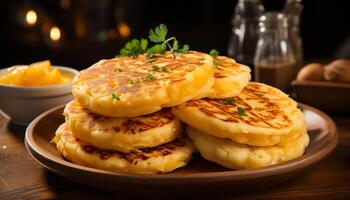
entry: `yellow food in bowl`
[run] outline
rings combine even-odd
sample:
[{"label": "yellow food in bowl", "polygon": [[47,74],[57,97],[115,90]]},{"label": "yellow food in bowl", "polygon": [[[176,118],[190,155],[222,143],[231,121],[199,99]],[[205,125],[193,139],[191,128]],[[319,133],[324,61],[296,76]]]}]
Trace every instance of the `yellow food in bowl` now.
[{"label": "yellow food in bowl", "polygon": [[71,79],[71,77],[67,77],[61,74],[58,68],[52,68],[49,60],[38,62],[25,66],[17,66],[9,68],[5,74],[0,77],[0,84],[4,84],[20,86],[43,86],[48,85],[63,84],[69,82]]}]

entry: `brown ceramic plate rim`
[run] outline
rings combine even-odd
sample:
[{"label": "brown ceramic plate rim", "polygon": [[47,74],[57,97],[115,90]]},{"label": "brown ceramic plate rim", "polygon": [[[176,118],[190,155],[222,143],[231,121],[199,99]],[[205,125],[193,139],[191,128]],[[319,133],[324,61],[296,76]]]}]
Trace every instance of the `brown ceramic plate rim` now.
[{"label": "brown ceramic plate rim", "polygon": [[274,165],[256,169],[238,170],[215,172],[201,172],[178,174],[171,174],[173,173],[163,174],[144,175],[136,174],[125,174],[106,171],[83,166],[72,163],[63,159],[58,160],[48,153],[40,150],[40,147],[33,141],[33,130],[39,121],[47,116],[51,113],[64,107],[64,105],[58,106],[45,112],[40,115],[30,123],[26,130],[25,141],[27,149],[30,153],[38,162],[47,168],[49,167],[41,162],[33,155],[34,153],[43,158],[58,165],[62,165],[76,170],[80,170],[105,176],[121,177],[131,179],[165,179],[173,180],[184,179],[184,180],[191,179],[208,179],[215,178],[235,180],[236,179],[254,179],[260,177],[270,176],[297,170],[307,167],[319,161],[324,158],[334,150],[338,142],[336,126],[331,118],[321,111],[310,106],[299,103],[298,106],[302,109],[310,110],[323,118],[328,126],[329,132],[334,135],[331,142],[326,147],[315,153],[306,157],[305,155],[289,161]]},{"label": "brown ceramic plate rim", "polygon": [[348,82],[340,82],[326,81],[322,81],[304,80],[293,80],[292,82],[292,86],[312,86],[316,87],[333,88],[339,88],[350,89],[350,83]]}]

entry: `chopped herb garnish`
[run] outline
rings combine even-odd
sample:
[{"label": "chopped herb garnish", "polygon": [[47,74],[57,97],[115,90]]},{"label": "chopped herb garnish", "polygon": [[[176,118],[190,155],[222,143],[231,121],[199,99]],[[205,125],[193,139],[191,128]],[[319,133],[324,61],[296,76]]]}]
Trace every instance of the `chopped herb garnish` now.
[{"label": "chopped herb garnish", "polygon": [[145,79],[146,78],[137,78],[133,79],[128,79],[128,83],[132,84],[136,84],[139,83]]},{"label": "chopped herb garnish", "polygon": [[135,84],[136,83],[136,79],[128,79],[128,83],[131,84]]},{"label": "chopped herb garnish", "polygon": [[214,60],[214,64],[213,62],[214,65],[215,70],[217,68],[217,64],[216,59],[219,54],[219,51],[215,49],[211,49],[209,53],[209,54]]},{"label": "chopped herb garnish", "polygon": [[219,51],[215,49],[211,49],[209,53],[209,55],[213,57],[213,58],[217,58],[215,57],[219,56]]},{"label": "chopped herb garnish", "polygon": [[142,82],[140,81],[151,80],[158,78],[154,75],[150,74],[149,73],[146,77],[142,77],[133,79],[128,79],[128,83],[131,84],[136,84]]},{"label": "chopped herb garnish", "polygon": [[151,80],[155,79],[157,77],[151,74],[148,74],[146,78],[146,79]]},{"label": "chopped herb garnish", "polygon": [[114,93],[112,93],[112,98],[113,100],[117,100],[120,101],[120,97],[118,96]]},{"label": "chopped herb garnish", "polygon": [[242,107],[237,107],[237,110],[240,116],[248,116],[245,111]]},{"label": "chopped herb garnish", "polygon": [[164,72],[168,72],[168,70],[166,66],[160,67],[156,65],[153,65],[150,70],[151,71]]},{"label": "chopped herb garnish", "polygon": [[168,72],[168,70],[166,66],[163,66],[161,69],[162,72]]},{"label": "chopped herb garnish", "polygon": [[160,71],[160,70],[159,66],[155,65],[154,64],[151,68],[152,71]]},{"label": "chopped herb garnish", "polygon": [[228,97],[228,100],[223,102],[224,105],[234,105],[235,104],[235,100],[234,97],[230,97],[229,99]]}]

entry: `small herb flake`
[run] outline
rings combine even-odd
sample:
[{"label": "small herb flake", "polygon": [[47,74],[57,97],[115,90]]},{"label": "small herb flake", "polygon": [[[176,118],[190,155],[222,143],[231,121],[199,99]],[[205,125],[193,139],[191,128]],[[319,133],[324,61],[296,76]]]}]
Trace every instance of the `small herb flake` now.
[{"label": "small herb flake", "polygon": [[168,72],[168,70],[166,66],[165,66],[161,68],[161,71],[164,72]]},{"label": "small herb flake", "polygon": [[114,93],[112,93],[112,98],[113,100],[117,100],[120,101],[120,97],[118,96]]},{"label": "small herb flake", "polygon": [[154,64],[151,68],[151,71],[160,71],[160,70],[159,66],[155,65]]},{"label": "small herb flake", "polygon": [[129,79],[126,81],[130,84],[134,84],[134,80],[133,79]]},{"label": "small herb flake", "polygon": [[230,105],[234,106],[236,101],[234,98],[235,97],[231,97],[227,99],[228,100],[222,101],[220,102],[225,105]]},{"label": "small herb flake", "polygon": [[128,79],[128,83],[131,84],[136,84],[141,82],[142,80],[142,78],[137,78],[133,79]]},{"label": "small herb flake", "polygon": [[156,65],[153,65],[150,70],[151,71],[164,72],[168,72],[168,70],[166,66],[160,67]]},{"label": "small herb flake", "polygon": [[223,102],[224,105],[234,105],[235,104],[235,100],[234,97],[230,97],[229,99],[228,97],[228,100]]},{"label": "small herb flake", "polygon": [[219,51],[215,49],[211,49],[209,53],[209,55],[213,57],[213,58],[217,58],[215,57],[219,56]]},{"label": "small herb flake", "polygon": [[237,110],[240,116],[248,116],[245,111],[242,107],[237,107]]},{"label": "small herb flake", "polygon": [[153,74],[148,74],[146,78],[146,79],[151,80],[156,79],[156,76],[152,75]]}]

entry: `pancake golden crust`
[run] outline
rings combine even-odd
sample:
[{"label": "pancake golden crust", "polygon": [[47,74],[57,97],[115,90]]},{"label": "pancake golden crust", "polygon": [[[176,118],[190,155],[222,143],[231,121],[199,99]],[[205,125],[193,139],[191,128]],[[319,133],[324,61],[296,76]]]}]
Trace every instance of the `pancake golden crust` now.
[{"label": "pancake golden crust", "polygon": [[[239,143],[257,146],[269,146],[279,144],[283,144],[296,138],[294,132],[304,128],[304,118],[300,110],[296,108],[296,103],[285,94],[279,90],[265,84],[250,82],[242,91],[242,93],[232,99],[212,99],[206,98],[198,100],[192,100],[173,108],[172,112],[184,122],[207,133],[220,138],[229,138]],[[238,111],[239,107],[244,109],[247,116],[242,116]],[[232,106],[227,102],[231,101]]]},{"label": "pancake golden crust", "polygon": [[164,173],[172,171],[187,164],[191,158],[194,146],[189,140],[182,138],[178,138],[171,142],[160,146],[149,148],[145,148],[127,153],[123,153],[115,151],[105,150],[97,148],[74,137],[70,129],[63,124],[59,127],[53,140],[56,144],[59,151],[65,158],[77,164],[99,169],[115,172],[125,173],[146,174]]},{"label": "pancake golden crust", "polygon": [[223,139],[212,136],[192,127],[187,127],[187,132],[191,139],[193,140],[194,144],[204,158],[219,164],[225,167],[233,169],[249,169],[262,167],[280,163],[302,156],[309,142],[308,134],[304,131],[295,134],[297,135],[294,141],[291,141],[282,146],[278,145],[266,147],[255,147],[237,143],[229,139]]},{"label": "pancake golden crust", "polygon": [[[132,117],[152,113],[164,107],[171,107],[182,103],[209,91],[214,81],[213,74],[214,74],[213,59],[209,55],[199,52],[191,51],[187,53],[181,54],[174,59],[174,55],[168,52],[163,55],[158,54],[155,58],[148,59],[146,55],[141,55],[137,57],[124,57],[107,60],[102,60],[89,68],[80,72],[80,73],[73,81],[73,87],[72,92],[79,102],[85,107],[98,114],[115,117]],[[206,87],[205,91],[201,91]]]},{"label": "pancake golden crust", "polygon": [[164,108],[161,110],[154,113],[137,117],[125,118],[107,117],[95,114],[84,108],[75,100],[66,105],[64,112],[66,119],[67,126],[69,126],[75,137],[79,138],[97,147],[106,149],[115,150],[126,153],[140,148],[157,146],[169,142],[178,137],[182,130],[182,126],[180,122],[171,112],[170,108]]},{"label": "pancake golden crust", "polygon": [[219,56],[215,58],[214,63],[216,67],[214,74],[215,81],[212,89],[207,96],[210,98],[225,98],[234,96],[239,94],[241,91],[248,83],[251,78],[250,72],[250,68],[246,66],[240,64],[236,62],[231,58],[223,56]]}]

